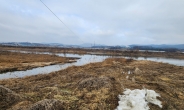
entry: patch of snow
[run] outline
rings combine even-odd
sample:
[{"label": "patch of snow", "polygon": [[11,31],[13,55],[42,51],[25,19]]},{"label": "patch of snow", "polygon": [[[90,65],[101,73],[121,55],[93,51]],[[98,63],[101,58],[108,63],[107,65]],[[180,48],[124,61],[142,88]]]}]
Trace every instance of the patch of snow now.
[{"label": "patch of snow", "polygon": [[129,69],[128,74],[131,74],[131,71]]},{"label": "patch of snow", "polygon": [[127,89],[123,92],[125,94],[123,95],[119,95],[119,100],[121,101],[118,101],[119,105],[116,109],[117,110],[148,110],[150,109],[148,105],[148,103],[151,103],[157,105],[161,108],[162,108],[161,101],[160,101],[155,97],[160,97],[160,95],[153,90],[141,89],[143,90],[137,89],[133,90]]},{"label": "patch of snow", "polygon": [[161,101],[157,100],[156,97],[160,97],[160,95],[154,91],[152,90],[146,90],[146,98],[145,98],[147,102],[157,105],[161,108],[162,108]]}]

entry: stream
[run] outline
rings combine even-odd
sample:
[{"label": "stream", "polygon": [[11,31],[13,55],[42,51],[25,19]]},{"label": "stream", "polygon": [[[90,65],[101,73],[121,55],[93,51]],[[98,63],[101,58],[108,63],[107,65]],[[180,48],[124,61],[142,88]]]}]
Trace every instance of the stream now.
[{"label": "stream", "polygon": [[[0,74],[0,79],[17,78],[39,74],[48,74],[48,73],[61,70],[71,66],[81,66],[89,63],[100,62],[104,61],[107,58],[113,57],[116,58],[116,56],[111,56],[103,55],[104,56],[96,55],[91,55],[87,54],[83,55],[73,54],[57,54],[55,55],[66,57],[77,57],[81,58],[76,61],[77,62],[71,63],[59,64],[46,66],[44,67],[32,68],[34,69],[24,71],[20,71],[8,72]],[[184,66],[184,59],[173,59],[169,58],[153,57],[137,57],[132,59],[139,60],[147,60],[159,62],[167,63],[179,66]],[[51,53],[45,52],[45,53],[44,53],[41,52],[36,54],[53,54]],[[128,58],[130,57],[117,56],[119,58]]]}]

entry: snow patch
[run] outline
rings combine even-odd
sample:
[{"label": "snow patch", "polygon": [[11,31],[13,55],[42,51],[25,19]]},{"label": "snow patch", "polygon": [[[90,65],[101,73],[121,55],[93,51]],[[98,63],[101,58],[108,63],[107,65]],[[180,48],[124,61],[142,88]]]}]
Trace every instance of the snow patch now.
[{"label": "snow patch", "polygon": [[161,101],[155,98],[160,97],[160,95],[153,90],[143,89],[142,90],[138,89],[133,90],[127,89],[123,92],[125,94],[123,95],[119,95],[119,100],[121,101],[118,101],[119,105],[116,109],[117,110],[148,110],[150,109],[148,105],[148,103],[151,103],[157,105],[161,108],[162,108]]},{"label": "snow patch", "polygon": [[129,69],[128,74],[131,74],[131,71]]}]

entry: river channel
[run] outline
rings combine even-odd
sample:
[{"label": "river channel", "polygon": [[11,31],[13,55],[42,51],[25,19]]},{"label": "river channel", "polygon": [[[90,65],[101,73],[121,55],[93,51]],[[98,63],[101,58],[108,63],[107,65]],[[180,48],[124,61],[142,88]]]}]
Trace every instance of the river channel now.
[{"label": "river channel", "polygon": [[[22,71],[7,72],[2,74],[0,74],[0,79],[16,78],[20,78],[25,76],[29,76],[39,74],[48,74],[48,73],[64,69],[71,66],[81,66],[89,63],[100,62],[104,61],[106,58],[115,57],[117,56],[110,56],[102,55],[104,56],[98,55],[91,55],[87,54],[83,55],[73,54],[55,54],[57,55],[67,57],[76,57],[81,58],[76,61],[77,62],[71,63],[61,64],[53,65],[42,67],[35,68],[30,70]],[[184,66],[184,60],[182,59],[173,59],[169,58],[153,57],[137,57],[132,59],[139,60],[147,60],[159,62],[167,63],[179,66]],[[41,54],[52,54],[50,53],[38,53]],[[123,57],[122,55],[122,58],[129,58],[127,57]],[[118,58],[120,57],[119,55]]]}]

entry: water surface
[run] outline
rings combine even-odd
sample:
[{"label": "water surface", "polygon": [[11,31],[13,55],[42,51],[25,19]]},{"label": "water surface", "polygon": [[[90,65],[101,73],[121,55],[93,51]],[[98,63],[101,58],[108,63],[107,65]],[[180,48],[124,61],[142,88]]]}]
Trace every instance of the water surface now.
[{"label": "water surface", "polygon": [[[89,63],[100,62],[104,61],[107,58],[112,57],[112,56],[108,56],[104,55],[103,56],[97,55],[90,55],[84,54],[86,55],[70,54],[55,54],[57,55],[67,57],[77,57],[81,58],[76,61],[78,62],[63,64],[52,65],[48,66],[35,68],[30,70],[22,71],[9,72],[1,74],[0,75],[0,79],[15,78],[21,77],[34,75],[39,74],[45,74],[56,71],[67,68],[68,67],[75,65],[75,66],[79,66],[84,65]],[[159,62],[167,63],[179,66],[184,66],[184,60],[175,59],[167,58],[151,57],[133,57],[133,59],[140,60],[147,60]],[[113,56],[115,58],[115,57],[122,58],[128,58],[130,57],[117,56]],[[50,54],[52,53],[45,52],[44,53],[45,54]],[[41,53],[36,53],[39,54],[43,53],[42,51]]]}]

